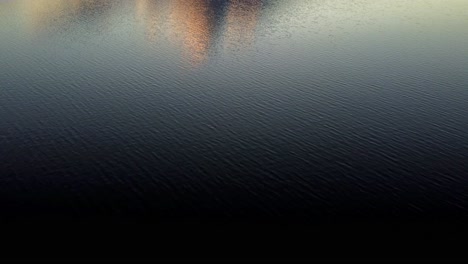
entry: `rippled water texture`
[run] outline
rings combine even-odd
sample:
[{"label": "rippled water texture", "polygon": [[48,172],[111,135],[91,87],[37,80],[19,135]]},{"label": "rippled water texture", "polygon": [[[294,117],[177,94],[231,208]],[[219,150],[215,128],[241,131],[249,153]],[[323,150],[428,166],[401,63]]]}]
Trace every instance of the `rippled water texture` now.
[{"label": "rippled water texture", "polygon": [[468,216],[468,0],[140,0],[14,0],[0,2],[0,198],[2,215],[41,215],[198,217],[278,217],[310,219],[353,217]]}]

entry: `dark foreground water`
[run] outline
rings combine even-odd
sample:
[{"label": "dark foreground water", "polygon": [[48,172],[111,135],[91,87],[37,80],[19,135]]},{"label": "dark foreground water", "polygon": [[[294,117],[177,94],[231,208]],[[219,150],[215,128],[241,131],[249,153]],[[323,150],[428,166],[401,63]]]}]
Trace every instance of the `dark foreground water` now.
[{"label": "dark foreground water", "polygon": [[20,0],[0,2],[0,200],[2,217],[66,216],[77,217],[145,217],[189,219],[306,219],[391,218],[459,218],[468,216],[468,1],[462,0],[197,0],[152,1],[148,0]]}]

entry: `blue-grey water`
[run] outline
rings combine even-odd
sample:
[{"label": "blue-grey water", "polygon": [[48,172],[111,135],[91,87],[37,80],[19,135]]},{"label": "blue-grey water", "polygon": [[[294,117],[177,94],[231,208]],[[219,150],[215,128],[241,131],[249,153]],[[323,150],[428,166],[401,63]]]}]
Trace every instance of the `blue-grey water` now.
[{"label": "blue-grey water", "polygon": [[119,0],[0,0],[0,200],[2,216],[154,216],[160,218],[253,218],[257,217],[315,219],[354,217],[459,217],[468,215],[468,0]]}]

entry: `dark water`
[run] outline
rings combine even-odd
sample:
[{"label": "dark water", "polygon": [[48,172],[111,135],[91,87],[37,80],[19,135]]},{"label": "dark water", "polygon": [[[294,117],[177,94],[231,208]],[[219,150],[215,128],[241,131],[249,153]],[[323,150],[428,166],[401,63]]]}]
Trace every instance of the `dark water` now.
[{"label": "dark water", "polygon": [[468,214],[468,1],[460,0],[286,0],[162,0],[19,0],[0,2],[0,196],[2,216],[77,216],[214,218],[327,219],[354,218],[462,217]]}]

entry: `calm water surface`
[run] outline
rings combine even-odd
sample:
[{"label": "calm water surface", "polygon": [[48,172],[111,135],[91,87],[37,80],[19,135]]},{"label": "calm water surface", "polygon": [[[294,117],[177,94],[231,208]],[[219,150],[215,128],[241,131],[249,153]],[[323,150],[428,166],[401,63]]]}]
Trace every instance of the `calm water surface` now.
[{"label": "calm water surface", "polygon": [[458,0],[113,0],[14,0],[0,2],[0,199],[2,215],[140,216],[221,218],[238,217],[277,217],[309,219],[352,217],[460,217],[468,214],[468,0]]}]

